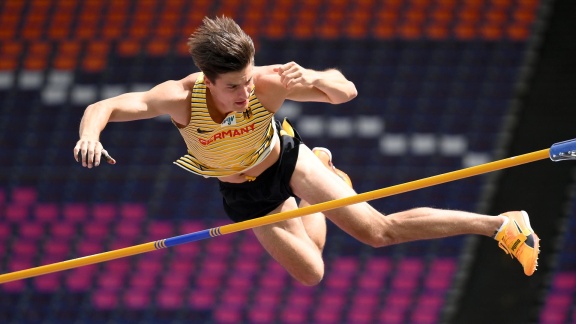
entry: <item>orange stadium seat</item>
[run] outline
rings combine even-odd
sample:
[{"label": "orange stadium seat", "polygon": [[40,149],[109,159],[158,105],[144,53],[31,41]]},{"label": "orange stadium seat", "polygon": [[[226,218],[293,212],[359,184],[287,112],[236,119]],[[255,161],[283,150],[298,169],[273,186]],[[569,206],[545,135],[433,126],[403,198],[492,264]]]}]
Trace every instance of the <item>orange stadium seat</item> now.
[{"label": "orange stadium seat", "polygon": [[20,58],[22,54],[24,46],[23,46],[22,42],[16,41],[2,41],[0,44],[0,70],[15,70],[19,64]]},{"label": "orange stadium seat", "polygon": [[3,12],[0,15],[0,24],[3,26],[0,29],[0,40],[7,40],[14,39],[16,34],[17,28],[19,22],[20,14],[17,9],[5,8]]}]

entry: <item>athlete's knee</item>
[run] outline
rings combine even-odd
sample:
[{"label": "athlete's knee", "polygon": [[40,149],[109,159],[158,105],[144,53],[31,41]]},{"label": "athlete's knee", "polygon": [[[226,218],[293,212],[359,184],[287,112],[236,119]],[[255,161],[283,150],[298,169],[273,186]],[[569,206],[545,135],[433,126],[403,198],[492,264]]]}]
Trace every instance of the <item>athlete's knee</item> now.
[{"label": "athlete's knee", "polygon": [[382,216],[377,222],[370,224],[362,229],[361,228],[361,232],[356,234],[356,237],[363,243],[372,247],[376,248],[380,248],[397,244],[401,241],[399,237],[397,237],[396,232],[397,221],[393,219],[386,216]]},{"label": "athlete's knee", "polygon": [[419,208],[410,209],[399,213],[383,216],[375,226],[371,226],[364,238],[363,242],[373,247],[378,248],[397,244],[405,242],[406,238],[400,233],[404,232],[400,229],[406,226],[404,223],[411,218],[420,217],[426,215],[431,215],[438,212],[437,209],[426,207],[417,207]]},{"label": "athlete's knee", "polygon": [[393,235],[389,231],[385,231],[378,233],[372,233],[372,235],[366,236],[362,241],[366,244],[374,248],[380,248],[396,244],[396,240],[395,240]]},{"label": "athlete's knee", "polygon": [[300,273],[296,274],[292,274],[293,277],[302,284],[306,286],[315,286],[319,284],[322,280],[324,275],[324,270],[323,265],[322,267],[318,267],[307,269],[306,269]]}]

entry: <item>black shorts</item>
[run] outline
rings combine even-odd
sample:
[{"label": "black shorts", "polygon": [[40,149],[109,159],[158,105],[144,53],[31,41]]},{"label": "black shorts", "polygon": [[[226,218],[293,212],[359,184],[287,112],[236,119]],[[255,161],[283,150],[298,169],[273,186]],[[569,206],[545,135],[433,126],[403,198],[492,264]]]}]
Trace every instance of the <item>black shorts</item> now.
[{"label": "black shorts", "polygon": [[294,129],[294,137],[287,135],[280,135],[280,131],[282,127],[279,121],[276,122],[281,149],[278,161],[268,168],[253,181],[247,181],[243,183],[237,183],[219,182],[225,211],[230,219],[235,222],[239,222],[264,216],[268,214],[279,206],[290,197],[295,196],[289,184],[298,158],[299,146],[302,142],[300,137]]}]

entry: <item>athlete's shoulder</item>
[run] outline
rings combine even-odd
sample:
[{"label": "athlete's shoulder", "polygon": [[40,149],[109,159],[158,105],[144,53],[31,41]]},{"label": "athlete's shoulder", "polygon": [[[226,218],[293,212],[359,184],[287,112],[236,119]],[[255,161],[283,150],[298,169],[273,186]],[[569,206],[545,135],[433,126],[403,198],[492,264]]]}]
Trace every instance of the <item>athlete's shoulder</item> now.
[{"label": "athlete's shoulder", "polygon": [[202,72],[198,72],[190,74],[189,75],[180,80],[179,81],[184,89],[188,90],[192,90],[198,78],[200,77],[201,73]]}]

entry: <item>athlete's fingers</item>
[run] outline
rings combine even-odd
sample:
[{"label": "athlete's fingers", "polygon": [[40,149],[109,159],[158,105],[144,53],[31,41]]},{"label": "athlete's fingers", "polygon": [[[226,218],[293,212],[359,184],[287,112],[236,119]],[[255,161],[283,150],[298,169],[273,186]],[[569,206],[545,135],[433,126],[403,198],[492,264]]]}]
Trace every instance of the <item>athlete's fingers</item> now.
[{"label": "athlete's fingers", "polygon": [[102,154],[105,158],[108,163],[111,164],[116,164],[116,160],[110,156],[108,152],[104,149],[102,149]]},{"label": "athlete's fingers", "polygon": [[80,148],[80,142],[79,140],[73,150],[74,158],[76,162],[80,162],[79,159],[78,154],[79,156]]}]

